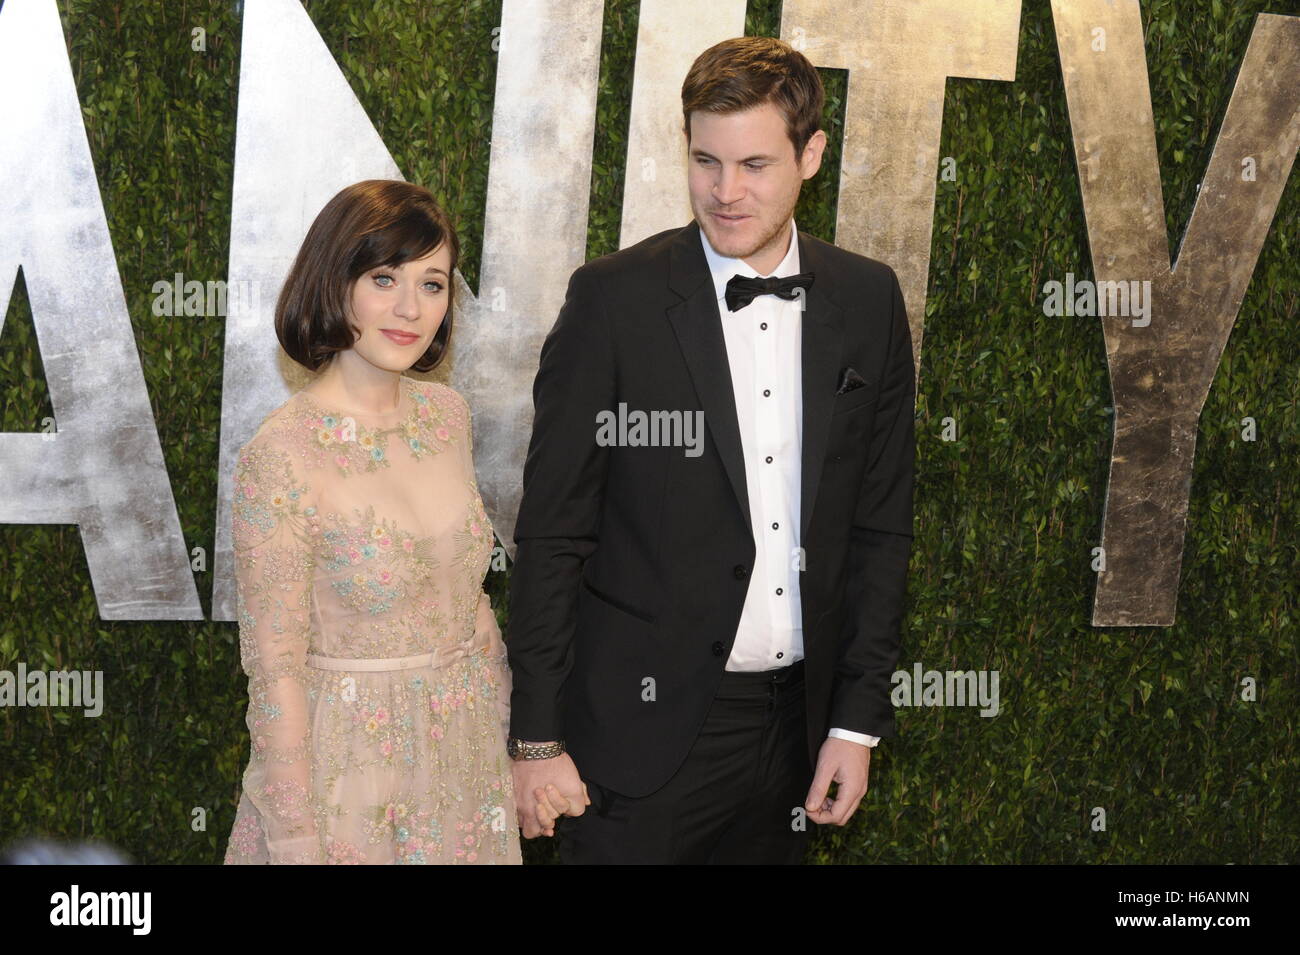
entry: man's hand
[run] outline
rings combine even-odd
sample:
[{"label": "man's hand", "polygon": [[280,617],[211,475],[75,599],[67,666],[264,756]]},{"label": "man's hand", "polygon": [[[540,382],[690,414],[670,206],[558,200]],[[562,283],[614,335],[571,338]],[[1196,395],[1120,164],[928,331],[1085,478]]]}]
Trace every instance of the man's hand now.
[{"label": "man's hand", "polygon": [[550,759],[513,761],[512,771],[518,822],[524,838],[529,839],[542,835],[553,836],[555,820],[561,815],[581,816],[591,801],[574,763],[566,752]]},{"label": "man's hand", "polygon": [[[813,781],[804,805],[809,817],[818,824],[834,823],[839,826],[845,825],[856,809],[867,791],[871,748],[860,743],[829,736],[820,747]],[[832,780],[838,785],[834,801],[826,797]]]}]

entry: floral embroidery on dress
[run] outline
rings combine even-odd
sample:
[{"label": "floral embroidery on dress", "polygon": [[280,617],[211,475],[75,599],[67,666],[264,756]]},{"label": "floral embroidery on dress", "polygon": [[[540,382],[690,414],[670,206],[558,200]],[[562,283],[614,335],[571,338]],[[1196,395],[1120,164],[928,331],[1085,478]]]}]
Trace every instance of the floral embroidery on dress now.
[{"label": "floral embroidery on dress", "polygon": [[396,846],[396,861],[400,864],[424,864],[429,861],[426,852],[431,856],[441,852],[441,826],[428,810],[420,809],[413,798],[409,796],[405,799],[393,800],[380,805],[371,806],[364,827],[371,844],[390,842]]},{"label": "floral embroidery on dress", "polygon": [[339,575],[331,584],[337,594],[353,609],[375,615],[388,614],[396,601],[423,588],[431,595],[436,589],[430,581],[439,564],[434,551],[434,541],[416,536],[398,528],[391,520],[375,518],[374,507],[370,506],[352,523],[333,513],[326,515],[332,526],[321,532],[321,562],[324,570]]},{"label": "floral embroidery on dress", "polygon": [[331,461],[342,474],[365,473],[390,466],[389,438],[406,446],[417,459],[440,452],[455,445],[462,416],[455,402],[448,408],[436,400],[437,389],[447,387],[418,382],[402,375],[402,387],[412,400],[412,408],[403,421],[387,427],[372,426],[336,409],[328,409],[304,391],[300,391],[302,410],[298,425],[310,439],[307,443],[313,448],[312,463],[318,468]]},{"label": "floral embroidery on dress", "polygon": [[[493,544],[493,529],[477,491],[477,486],[472,484],[473,496],[468,514],[459,530],[455,532],[454,537],[456,559],[467,568],[476,565],[486,552],[489,559]],[[482,570],[486,571],[486,562]]]},{"label": "floral embroidery on dress", "polygon": [[485,799],[478,807],[471,818],[457,824],[457,831],[461,834],[455,852],[456,862],[476,863],[481,852],[488,848],[501,852],[507,841],[509,828],[515,825],[514,820],[506,817],[501,782],[494,781]]},{"label": "floral embroidery on dress", "polygon": [[[238,454],[231,506],[241,662],[248,677],[249,757],[225,856],[229,863],[406,864],[521,862],[510,762],[505,753],[510,684],[500,633],[482,587],[493,547],[493,532],[474,481],[469,405],[449,386],[403,378],[412,411],[392,426],[371,428],[317,405],[301,392],[272,413]],[[386,665],[397,658],[414,658],[398,670]]]},{"label": "floral embroidery on dress", "polygon": [[255,858],[262,839],[262,825],[256,816],[247,815],[240,818],[233,827],[229,840],[224,864],[232,864],[238,860]]},{"label": "floral embroidery on dress", "polygon": [[327,853],[327,863],[333,865],[356,865],[363,864],[366,860],[365,852],[353,843],[337,840],[330,838]]}]

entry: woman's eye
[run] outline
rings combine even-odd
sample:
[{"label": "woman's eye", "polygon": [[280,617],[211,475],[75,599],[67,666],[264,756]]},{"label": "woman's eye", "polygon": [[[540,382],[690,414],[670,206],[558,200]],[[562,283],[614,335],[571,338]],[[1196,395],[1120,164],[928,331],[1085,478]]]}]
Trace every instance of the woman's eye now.
[{"label": "woman's eye", "polygon": [[430,286],[434,287],[430,290],[435,293],[440,292],[444,287],[441,283],[435,280],[431,280],[426,283],[425,282],[426,286]]},{"label": "woman's eye", "polygon": [[382,285],[381,280],[387,279],[391,281],[392,280],[392,276],[385,273],[379,273],[374,276],[374,278],[377,283],[381,283],[381,287],[389,287],[385,285]]}]

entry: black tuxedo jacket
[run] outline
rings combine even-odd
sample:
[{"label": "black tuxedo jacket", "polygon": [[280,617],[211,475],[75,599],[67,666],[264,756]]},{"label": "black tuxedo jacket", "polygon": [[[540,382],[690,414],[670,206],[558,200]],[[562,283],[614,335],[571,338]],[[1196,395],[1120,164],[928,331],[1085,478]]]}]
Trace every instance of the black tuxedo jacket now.
[{"label": "black tuxedo jacket", "polygon": [[[507,647],[512,679],[510,735],[531,741],[563,738],[581,776],[629,796],[649,795],[680,767],[705,718],[735,638],[755,555],[743,456],[721,317],[696,221],[587,263],[573,273],[559,317],[543,344],[533,390],[535,415],[516,530]],[[801,594],[810,764],[832,726],[883,737],[895,734],[890,679],[897,662],[905,580],[911,547],[914,438],[914,373],[910,333],[899,284],[891,267],[799,232],[800,270],[815,273],[802,316]],[[617,413],[621,402],[631,411],[704,411],[703,453],[692,458],[683,447],[603,446],[597,440],[599,412]],[[837,395],[846,368],[854,369],[866,385]]]}]

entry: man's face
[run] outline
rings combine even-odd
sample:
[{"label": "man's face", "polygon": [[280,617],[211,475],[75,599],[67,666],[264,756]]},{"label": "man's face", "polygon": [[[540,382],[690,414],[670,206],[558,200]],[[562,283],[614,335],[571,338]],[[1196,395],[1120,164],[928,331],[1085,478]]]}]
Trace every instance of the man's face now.
[{"label": "man's face", "polygon": [[761,275],[772,272],[788,251],[789,225],[803,181],[819,170],[826,135],[820,129],[810,139],[801,157],[796,157],[781,114],[773,104],[767,102],[745,111],[722,115],[698,110],[691,113],[688,161],[688,185],[693,213],[713,248],[722,255],[743,260]]}]

